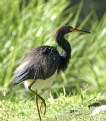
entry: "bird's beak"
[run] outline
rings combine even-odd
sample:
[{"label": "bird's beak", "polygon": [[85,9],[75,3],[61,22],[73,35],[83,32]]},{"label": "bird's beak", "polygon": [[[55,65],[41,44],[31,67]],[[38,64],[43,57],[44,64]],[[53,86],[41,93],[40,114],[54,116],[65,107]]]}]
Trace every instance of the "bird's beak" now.
[{"label": "bird's beak", "polygon": [[75,28],[71,28],[70,31],[71,32],[76,32],[87,33],[91,33],[89,32],[84,30],[80,30]]}]

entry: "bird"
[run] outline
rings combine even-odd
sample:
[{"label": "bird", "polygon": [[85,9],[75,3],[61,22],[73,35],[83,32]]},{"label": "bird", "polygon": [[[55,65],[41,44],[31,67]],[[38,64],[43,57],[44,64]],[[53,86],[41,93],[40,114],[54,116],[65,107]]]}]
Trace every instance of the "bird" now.
[{"label": "bird", "polygon": [[46,104],[44,98],[41,97],[38,93],[39,90],[50,87],[52,85],[53,81],[57,74],[61,71],[65,71],[66,67],[67,68],[69,61],[70,60],[72,51],[71,44],[66,40],[65,35],[69,33],[74,32],[90,33],[90,32],[77,29],[69,25],[64,25],[58,29],[55,34],[55,40],[58,46],[62,49],[61,52],[61,53],[53,46],[46,45],[44,46],[40,46],[32,49],[29,53],[25,54],[25,55],[22,59],[19,66],[16,69],[14,73],[13,85],[14,84],[24,83],[25,87],[26,88],[30,91],[35,94],[36,98],[36,104],[39,117],[40,121],[42,120],[41,118],[40,109],[41,109],[38,105],[38,99],[42,100],[41,101],[41,103],[44,107],[44,115],[46,112]]}]

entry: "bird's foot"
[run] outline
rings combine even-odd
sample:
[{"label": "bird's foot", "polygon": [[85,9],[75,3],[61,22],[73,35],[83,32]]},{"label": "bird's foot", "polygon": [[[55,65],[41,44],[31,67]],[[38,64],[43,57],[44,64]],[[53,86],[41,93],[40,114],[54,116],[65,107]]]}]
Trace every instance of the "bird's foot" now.
[{"label": "bird's foot", "polygon": [[41,114],[43,109],[44,109],[44,116],[46,112],[46,105],[45,100],[42,100],[40,107]]}]

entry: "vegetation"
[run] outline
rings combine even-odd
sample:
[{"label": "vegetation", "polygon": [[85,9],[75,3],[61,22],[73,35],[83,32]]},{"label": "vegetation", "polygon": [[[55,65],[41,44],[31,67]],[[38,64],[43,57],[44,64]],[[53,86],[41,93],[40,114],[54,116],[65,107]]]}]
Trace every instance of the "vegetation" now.
[{"label": "vegetation", "polygon": [[[70,97],[66,97],[62,95],[59,98],[55,99],[53,99],[53,97],[48,98],[48,100],[46,100],[47,104],[47,112],[45,116],[42,113],[43,121],[72,121],[70,120],[79,121],[105,121],[106,119],[106,113],[100,113],[102,114],[95,116],[97,117],[92,116],[91,113],[94,108],[95,107],[89,108],[86,106],[93,101],[95,101],[101,98],[106,98],[106,96],[104,97],[99,96],[101,95],[96,96],[96,98],[94,98],[94,95],[89,96],[91,97],[86,96],[86,98],[82,104],[80,96],[76,95],[71,96],[71,99]],[[9,101],[3,100],[5,101],[1,101],[0,104],[1,109],[0,110],[0,117],[1,121],[15,121],[13,120],[20,121],[36,121],[38,118],[37,111],[35,107],[35,102],[30,100],[26,102],[25,100],[16,102],[18,101],[13,102],[8,100]]]},{"label": "vegetation", "polygon": [[[63,105],[60,114],[56,114],[61,118],[61,114],[64,113],[64,110],[71,110],[72,105],[76,111],[79,107],[83,111],[81,116],[85,115],[85,111],[87,107],[91,102],[85,104],[84,101],[88,101],[90,96],[92,95],[92,99],[93,103],[96,99],[98,99],[98,94],[102,95],[99,97],[99,99],[105,98],[103,96],[106,89],[105,82],[106,78],[105,73],[106,75],[106,41],[105,43],[106,35],[106,16],[105,14],[99,22],[95,13],[91,12],[81,21],[80,17],[81,13],[81,9],[84,3],[82,2],[76,6],[68,7],[68,1],[66,0],[59,2],[58,0],[50,1],[46,3],[41,1],[33,0],[26,5],[19,2],[19,0],[1,0],[0,5],[0,40],[0,85],[0,111],[1,109],[0,118],[4,121],[7,119],[11,121],[15,119],[18,120],[28,120],[32,117],[32,119],[36,118],[34,112],[35,104],[32,100],[25,104],[23,103],[32,96],[32,95],[23,88],[23,85],[13,86],[12,83],[12,78],[14,70],[18,65],[18,63],[22,56],[32,48],[42,45],[51,45],[55,46],[54,36],[55,32],[61,25],[68,24],[72,26],[77,28],[89,30],[92,34],[81,35],[83,34],[77,34],[73,33],[65,37],[67,37],[72,46],[72,58],[66,71],[65,72],[61,72],[55,80],[51,90],[53,98],[59,97],[51,101],[57,101],[53,108],[51,103],[47,113],[47,117],[52,118],[54,114],[60,111],[57,108],[61,107],[58,100],[61,99],[61,105]],[[73,112],[72,116],[74,121],[74,116],[79,115],[77,112]],[[29,117],[27,117],[28,110],[29,106],[31,111]],[[48,105],[52,102],[47,98]],[[79,102],[83,104],[81,106],[77,104]],[[64,99],[60,94],[61,92],[64,96]],[[45,93],[41,92],[44,96],[47,90],[46,89]],[[1,115],[8,115],[5,118]],[[83,118],[85,121],[87,117],[84,116]],[[74,95],[77,98],[73,99]],[[23,111],[19,109],[26,109]],[[71,118],[70,115],[67,120]],[[61,50],[58,48],[59,52]],[[53,115],[48,115],[52,113]],[[27,107],[24,106],[27,105]]]}]

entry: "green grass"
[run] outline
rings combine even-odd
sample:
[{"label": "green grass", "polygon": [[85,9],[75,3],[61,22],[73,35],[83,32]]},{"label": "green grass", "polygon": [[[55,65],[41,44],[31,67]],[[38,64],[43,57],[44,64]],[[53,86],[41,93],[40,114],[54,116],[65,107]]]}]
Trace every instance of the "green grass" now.
[{"label": "green grass", "polygon": [[[70,97],[71,96],[66,97],[62,95],[59,98],[55,99],[54,100],[52,96],[46,100],[47,106],[47,112],[45,116],[42,113],[42,117],[43,121],[72,121],[70,120],[79,121],[102,121],[106,120],[106,116],[105,113],[101,113],[100,115],[95,116],[91,116],[92,110],[96,109],[95,108],[95,107],[88,108],[88,105],[99,100],[103,98],[105,98],[105,93],[103,97],[103,95],[98,94],[98,96],[96,95],[89,95],[91,96],[86,95],[83,101],[83,103],[80,96],[78,95],[74,95]],[[15,121],[13,120],[20,121],[34,121],[38,119],[38,116],[35,103],[35,100],[31,100],[15,101],[14,102],[9,100],[2,100],[4,101],[0,101],[0,117],[1,121]]]},{"label": "green grass", "polygon": [[[66,71],[60,73],[54,81],[51,90],[53,97],[48,96],[45,94],[48,90],[40,92],[45,97],[48,107],[46,116],[43,116],[43,119],[49,121],[55,120],[66,121],[79,121],[86,120],[102,121],[106,120],[106,116],[102,113],[96,117],[91,117],[90,115],[92,109],[88,109],[88,105],[100,99],[105,99],[105,95],[106,87],[105,83],[106,81],[106,23],[106,12],[99,22],[95,13],[91,12],[86,15],[82,21],[81,15],[81,11],[83,6],[83,2],[77,5],[66,8],[68,5],[68,1],[64,0],[60,2],[57,0],[50,1],[46,3],[41,1],[32,0],[27,6],[23,5],[23,10],[19,10],[20,6],[19,0],[1,0],[0,5],[0,67],[0,120],[5,121],[10,121],[14,120],[19,121],[35,120],[37,117],[36,106],[34,100],[29,100],[26,104],[26,100],[30,99],[33,96],[25,90],[22,84],[13,87],[12,80],[13,73],[18,64],[19,61],[26,52],[35,47],[42,45],[51,45],[55,46],[54,35],[56,30],[61,26],[67,23],[72,26],[81,29],[87,30],[92,33],[83,35],[74,33],[66,36],[72,46],[72,57]],[[72,110],[77,110],[73,113]],[[64,94],[64,96],[59,94]],[[57,49],[60,51],[60,48]],[[100,94],[100,96],[97,95]]]}]

